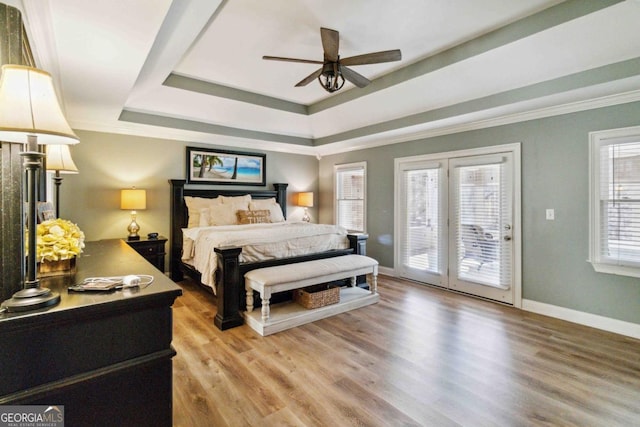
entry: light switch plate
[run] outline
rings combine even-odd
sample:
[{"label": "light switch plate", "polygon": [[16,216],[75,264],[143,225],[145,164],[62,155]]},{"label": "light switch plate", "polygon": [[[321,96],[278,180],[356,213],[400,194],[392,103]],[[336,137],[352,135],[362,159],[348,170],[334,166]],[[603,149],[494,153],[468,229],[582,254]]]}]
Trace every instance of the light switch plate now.
[{"label": "light switch plate", "polygon": [[555,210],[553,209],[546,209],[546,220],[554,220],[555,218]]}]

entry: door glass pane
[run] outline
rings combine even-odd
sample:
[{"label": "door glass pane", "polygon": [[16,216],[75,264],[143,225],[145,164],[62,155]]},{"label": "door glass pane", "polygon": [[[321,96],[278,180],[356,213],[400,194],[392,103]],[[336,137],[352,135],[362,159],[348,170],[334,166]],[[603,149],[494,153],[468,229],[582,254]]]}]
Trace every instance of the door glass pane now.
[{"label": "door glass pane", "polygon": [[509,251],[503,236],[510,226],[509,221],[508,191],[505,191],[506,184],[503,163],[465,166],[455,168],[458,185],[455,203],[455,229],[458,267],[457,271],[458,279],[508,290],[511,282]]},{"label": "door glass pane", "polygon": [[439,215],[439,169],[404,170],[403,179],[403,187],[405,191],[406,205],[404,211],[405,234],[402,247],[402,257],[404,265],[410,268],[418,269],[439,274],[440,258],[438,241],[440,220]]}]

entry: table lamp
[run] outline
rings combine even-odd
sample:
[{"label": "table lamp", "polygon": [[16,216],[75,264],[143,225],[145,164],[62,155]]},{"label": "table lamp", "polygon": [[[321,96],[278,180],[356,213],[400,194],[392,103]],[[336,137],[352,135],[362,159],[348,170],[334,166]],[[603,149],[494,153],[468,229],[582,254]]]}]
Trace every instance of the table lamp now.
[{"label": "table lamp", "polygon": [[[0,140],[27,144],[22,154],[27,181],[27,251],[26,274],[23,281],[23,289],[17,292],[9,299],[2,303],[2,308],[11,312],[29,311],[58,304],[61,295],[41,286],[37,277],[36,240],[37,216],[36,208],[37,188],[37,177],[44,154],[38,149],[38,145],[47,144],[77,144],[79,140],[65,119],[58,101],[50,74],[42,70],[20,65],[3,65],[0,81]],[[24,222],[20,221],[19,227],[24,228]]]},{"label": "table lamp", "polygon": [[59,211],[60,200],[59,191],[63,179],[60,175],[61,173],[70,174],[77,174],[78,170],[72,159],[69,147],[68,145],[46,145],[46,170],[55,172],[54,178],[55,190],[55,195],[56,217],[60,218]]},{"label": "table lamp", "polygon": [[304,214],[301,221],[310,222],[310,217],[308,212],[308,208],[314,206],[313,199],[313,192],[302,192],[297,194],[297,205],[303,207],[304,207]]},{"label": "table lamp", "polygon": [[138,234],[140,228],[136,221],[137,214],[137,210],[142,210],[146,209],[146,190],[134,188],[121,190],[121,204],[120,209],[131,211],[131,222],[127,228],[128,232],[128,240],[138,240],[141,238]]}]

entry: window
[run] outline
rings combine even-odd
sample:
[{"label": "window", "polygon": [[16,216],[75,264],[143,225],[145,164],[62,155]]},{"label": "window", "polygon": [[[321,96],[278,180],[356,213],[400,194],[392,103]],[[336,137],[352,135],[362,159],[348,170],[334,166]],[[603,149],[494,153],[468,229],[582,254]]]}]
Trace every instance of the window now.
[{"label": "window", "polygon": [[336,165],[334,169],[335,181],[335,191],[334,193],[336,198],[335,211],[336,224],[341,225],[351,232],[365,232],[366,214],[366,162],[355,163],[340,165]]},{"label": "window", "polygon": [[640,277],[640,127],[594,132],[590,136],[590,261],[598,272]]}]

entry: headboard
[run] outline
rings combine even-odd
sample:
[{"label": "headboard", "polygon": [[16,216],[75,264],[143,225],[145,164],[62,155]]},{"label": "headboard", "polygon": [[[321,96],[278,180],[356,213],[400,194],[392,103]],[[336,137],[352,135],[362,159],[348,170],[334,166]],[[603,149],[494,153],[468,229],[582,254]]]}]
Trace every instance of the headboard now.
[{"label": "headboard", "polygon": [[171,247],[170,254],[170,271],[172,280],[177,281],[182,280],[183,276],[180,267],[181,262],[183,238],[181,229],[186,227],[188,223],[188,211],[184,199],[185,196],[208,198],[214,198],[220,196],[239,196],[248,194],[255,199],[262,199],[275,198],[277,203],[281,206],[284,217],[286,218],[287,192],[288,183],[277,183],[273,184],[274,190],[252,190],[230,189],[220,189],[185,187],[186,180],[169,180],[171,188],[170,205],[170,243]]}]

